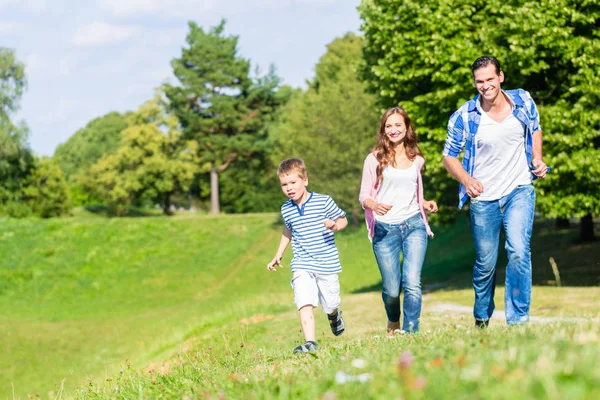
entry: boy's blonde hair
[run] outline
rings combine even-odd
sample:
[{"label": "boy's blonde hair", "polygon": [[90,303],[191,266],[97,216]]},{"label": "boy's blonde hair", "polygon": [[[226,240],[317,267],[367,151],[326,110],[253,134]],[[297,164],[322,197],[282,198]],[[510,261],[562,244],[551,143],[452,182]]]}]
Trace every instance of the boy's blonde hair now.
[{"label": "boy's blonde hair", "polygon": [[307,170],[305,164],[303,160],[298,158],[291,158],[282,161],[279,166],[277,172],[278,176],[286,175],[296,171],[301,179],[307,179]]}]

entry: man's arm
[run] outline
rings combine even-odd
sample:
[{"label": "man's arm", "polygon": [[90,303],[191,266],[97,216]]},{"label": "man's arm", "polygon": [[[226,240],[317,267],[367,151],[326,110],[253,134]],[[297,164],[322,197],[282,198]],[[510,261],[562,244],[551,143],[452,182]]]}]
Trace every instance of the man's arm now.
[{"label": "man's arm", "polygon": [[548,169],[546,165],[543,160],[542,141],[542,130],[538,130],[533,133],[532,142],[533,147],[532,150],[532,163],[534,168],[532,171],[537,177],[541,178],[545,177]]},{"label": "man's arm", "polygon": [[469,175],[467,171],[463,167],[460,161],[456,157],[448,156],[444,156],[443,161],[444,166],[449,173],[460,183],[466,188],[467,193],[471,198],[475,198],[482,194],[484,189],[482,184]]}]

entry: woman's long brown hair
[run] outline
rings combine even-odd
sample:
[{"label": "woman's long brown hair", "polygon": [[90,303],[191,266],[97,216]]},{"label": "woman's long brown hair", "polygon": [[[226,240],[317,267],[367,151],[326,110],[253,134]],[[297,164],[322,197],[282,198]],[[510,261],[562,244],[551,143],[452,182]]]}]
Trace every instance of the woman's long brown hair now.
[{"label": "woman's long brown hair", "polygon": [[400,114],[404,120],[406,127],[406,134],[404,138],[404,146],[407,157],[413,162],[417,155],[423,157],[423,155],[417,143],[417,136],[412,121],[404,109],[400,107],[392,107],[387,110],[381,118],[379,131],[377,137],[377,142],[373,150],[376,152],[376,157],[379,163],[376,170],[377,178],[375,187],[378,187],[383,181],[383,170],[389,165],[394,166],[396,154],[392,143],[389,139],[385,132],[385,125],[389,117],[394,114]]}]

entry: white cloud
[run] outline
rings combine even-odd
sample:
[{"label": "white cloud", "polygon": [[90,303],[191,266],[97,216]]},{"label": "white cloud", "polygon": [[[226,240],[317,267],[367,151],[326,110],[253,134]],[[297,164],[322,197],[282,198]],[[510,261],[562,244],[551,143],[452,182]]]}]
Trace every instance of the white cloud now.
[{"label": "white cloud", "polygon": [[26,27],[22,24],[20,24],[13,22],[4,22],[0,21],[0,35],[13,35],[21,32]]},{"label": "white cloud", "polygon": [[48,3],[47,0],[0,0],[0,10],[4,8],[8,8],[9,6],[18,5],[22,10],[32,12],[39,12],[46,11],[48,7]]},{"label": "white cloud", "polygon": [[179,15],[183,15],[188,11],[195,9],[200,11],[212,8],[213,0],[197,2],[190,0],[130,0],[126,1],[120,0],[101,0],[101,7],[107,10],[117,16],[133,16],[141,14]]},{"label": "white cloud", "polygon": [[51,57],[38,53],[31,53],[24,56],[25,71],[29,81],[48,79],[68,76],[76,70],[78,62],[77,57],[68,54],[64,54],[59,58]]},{"label": "white cloud", "polygon": [[47,104],[47,108],[39,114],[39,120],[43,121],[46,123],[60,123],[69,120],[72,116],[77,114],[77,111],[80,111],[81,105],[76,99],[71,99],[63,97],[59,97],[51,103]]},{"label": "white cloud", "polygon": [[11,5],[19,3],[18,2],[18,0],[0,0],[0,9],[2,9],[6,7]]},{"label": "white cloud", "polygon": [[119,43],[132,37],[137,35],[140,31],[139,27],[134,26],[114,25],[102,22],[94,22],[90,24],[79,28],[72,38],[72,43],[76,45],[85,46],[99,46]]},{"label": "white cloud", "polygon": [[309,6],[315,8],[321,8],[338,4],[342,5],[346,0],[255,0],[253,1],[241,0],[131,0],[125,1],[121,0],[101,0],[101,7],[118,17],[134,16],[142,14],[149,15],[159,15],[180,16],[201,15],[211,12],[216,15],[223,16],[227,14],[248,12],[258,8],[271,9],[284,9],[289,7],[302,6]]}]

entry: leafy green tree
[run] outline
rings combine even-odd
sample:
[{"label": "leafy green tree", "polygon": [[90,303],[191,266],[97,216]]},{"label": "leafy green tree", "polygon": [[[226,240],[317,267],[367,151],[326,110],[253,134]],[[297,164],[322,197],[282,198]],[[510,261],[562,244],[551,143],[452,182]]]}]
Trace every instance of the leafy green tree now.
[{"label": "leafy green tree", "polygon": [[274,147],[268,131],[270,126],[275,123],[282,110],[282,106],[288,102],[295,90],[287,86],[279,87],[274,94],[268,86],[259,84],[255,90],[263,87],[264,98],[260,101],[265,105],[263,125],[257,129],[254,146],[240,153],[235,162],[231,166],[221,173],[220,198],[223,211],[236,213],[272,211],[279,209],[281,191],[278,181],[273,182],[274,172],[271,156]]},{"label": "leafy green tree", "polygon": [[449,0],[436,0],[425,3],[396,0],[364,0],[359,7],[366,39],[364,76],[384,107],[400,102],[415,118],[416,127],[424,138],[423,148],[430,161],[428,165],[433,173],[432,182],[426,188],[435,188],[435,197],[449,207],[456,202],[456,185],[443,171],[441,157],[448,116],[462,103],[475,95],[470,68],[473,59],[485,54],[495,55],[501,62],[506,76],[504,88],[523,88],[530,91],[539,107],[545,143],[544,147],[545,161],[555,169],[547,178],[536,184],[539,195],[538,208],[551,217],[559,217],[599,215],[600,211],[599,179],[600,149],[600,123],[596,110],[600,95],[598,67],[600,56],[598,29],[600,25],[600,6],[597,1],[553,0],[486,1],[468,0],[459,3]]},{"label": "leafy green tree", "polygon": [[24,179],[28,176],[34,164],[33,154],[28,145],[27,140],[28,129],[24,123],[16,125],[11,121],[12,114],[18,110],[20,98],[26,86],[26,81],[23,64],[17,60],[13,50],[0,47],[0,206],[18,200]]},{"label": "leafy green tree", "polygon": [[23,194],[23,200],[29,204],[34,213],[44,218],[55,217],[67,214],[71,208],[69,189],[61,169],[54,160],[47,158],[42,158],[37,160],[35,168],[27,178],[24,185]]},{"label": "leafy green tree", "polygon": [[121,131],[127,128],[126,116],[116,112],[111,112],[103,116],[96,118],[90,121],[84,128],[80,129],[74,134],[64,143],[60,144],[56,149],[54,155],[67,178],[72,182],[76,180],[77,175],[86,173],[88,169],[98,161],[102,156],[115,150],[119,145]]},{"label": "leafy green tree", "polygon": [[122,131],[120,145],[114,152],[104,155],[91,169],[91,174],[87,184],[116,209],[119,215],[124,215],[127,211],[127,207],[138,202],[149,202],[160,205],[166,215],[170,214],[172,195],[187,191],[198,169],[196,141],[184,141],[178,128],[179,124],[176,118],[165,114],[163,106],[157,98],[142,105],[139,110],[128,117],[129,127]]},{"label": "leafy green tree", "polygon": [[0,47],[0,119],[9,119],[11,113],[15,112],[19,107],[19,101],[26,87],[26,80],[24,68],[24,64],[17,60],[14,50],[2,47]]},{"label": "leafy green tree", "polygon": [[266,136],[264,126],[272,117],[274,109],[278,107],[278,98],[275,94],[279,81],[272,68],[267,75],[259,79],[252,79],[249,74],[250,62],[240,57],[237,48],[238,37],[224,35],[225,22],[223,20],[219,25],[206,31],[193,22],[188,23],[190,30],[186,39],[187,47],[182,49],[181,57],[172,61],[173,71],[179,82],[175,85],[166,85],[165,92],[170,102],[170,110],[179,118],[185,138],[197,141],[201,163],[210,165],[210,178],[211,212],[220,213],[219,188],[219,174],[242,159],[265,152]]},{"label": "leafy green tree", "polygon": [[[365,84],[358,77],[358,72],[361,67],[363,39],[349,32],[344,37],[336,39],[327,46],[327,50],[315,67],[316,75],[305,92],[299,92],[282,108],[280,122],[271,128],[275,147],[272,159],[275,165],[283,159],[291,157],[301,157],[307,165],[311,190],[324,192],[332,196],[336,202],[352,216],[351,220],[355,223],[361,220],[362,210],[358,201],[363,162],[369,151],[375,144],[380,115],[375,103],[375,96],[367,93]],[[279,185],[277,178],[273,170],[272,175],[273,185]]]}]

